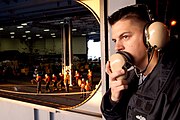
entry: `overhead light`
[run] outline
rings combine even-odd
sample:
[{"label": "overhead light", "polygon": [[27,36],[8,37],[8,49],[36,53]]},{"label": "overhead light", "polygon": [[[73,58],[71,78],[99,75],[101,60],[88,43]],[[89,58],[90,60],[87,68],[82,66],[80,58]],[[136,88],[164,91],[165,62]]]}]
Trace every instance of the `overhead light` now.
[{"label": "overhead light", "polygon": [[11,36],[11,38],[14,38],[14,36]]},{"label": "overhead light", "polygon": [[25,31],[25,33],[30,33],[30,31]]},{"label": "overhead light", "polygon": [[56,35],[54,34],[56,33],[51,33],[52,36]]},{"label": "overhead light", "polygon": [[41,36],[39,35],[41,34],[36,34],[37,37]]},{"label": "overhead light", "polygon": [[96,32],[91,32],[88,34],[92,34],[90,35],[95,34],[96,34]]},{"label": "overhead light", "polygon": [[82,36],[86,36],[86,34],[81,34]]},{"label": "overhead light", "polygon": [[28,23],[23,23],[20,25],[26,26],[27,24]]},{"label": "overhead light", "polygon": [[43,38],[41,35],[39,38]]},{"label": "overhead light", "polygon": [[23,26],[17,26],[17,28],[23,28]]},{"label": "overhead light", "polygon": [[73,30],[72,28],[72,31],[76,31],[78,30],[74,28]]},{"label": "overhead light", "polygon": [[10,32],[11,35],[15,34],[15,32]]},{"label": "overhead light", "polygon": [[177,22],[176,20],[172,20],[171,22],[171,26],[175,26]]},{"label": "overhead light", "polygon": [[50,31],[49,29],[44,29],[45,32]]},{"label": "overhead light", "polygon": [[22,35],[22,37],[26,37],[26,35]]},{"label": "overhead light", "polygon": [[31,37],[26,38],[29,39],[31,39]]},{"label": "overhead light", "polygon": [[57,36],[53,36],[51,37],[55,37]]},{"label": "overhead light", "polygon": [[4,28],[0,28],[0,30],[4,30]]}]

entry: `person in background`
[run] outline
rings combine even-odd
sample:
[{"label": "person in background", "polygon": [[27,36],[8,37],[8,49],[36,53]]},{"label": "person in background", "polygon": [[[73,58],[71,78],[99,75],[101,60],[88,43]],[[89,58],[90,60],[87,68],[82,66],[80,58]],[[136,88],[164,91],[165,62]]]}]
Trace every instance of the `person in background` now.
[{"label": "person in background", "polygon": [[123,67],[116,71],[112,71],[113,67],[110,65],[114,64],[110,61],[107,61],[106,66],[106,72],[109,76],[110,87],[105,94],[102,99],[101,106],[101,111],[106,120],[180,120],[180,74],[179,70],[180,66],[180,54],[176,54],[180,49],[180,40],[174,39],[169,36],[169,31],[166,26],[162,23],[157,21],[153,21],[152,16],[149,12],[149,10],[146,5],[140,4],[135,5],[127,6],[113,13],[108,19],[110,25],[112,29],[112,40],[115,44],[115,50],[119,53],[127,53],[132,59],[131,65],[133,69],[126,71]]},{"label": "person in background", "polygon": [[80,77],[80,75],[78,71],[76,69],[75,73],[75,77],[74,75],[75,79],[75,84],[78,85],[78,80]]},{"label": "person in background", "polygon": [[67,71],[66,76],[64,83],[65,84],[66,92],[70,93],[69,92],[70,79],[69,71]]},{"label": "person in background", "polygon": [[41,90],[41,86],[42,78],[38,73],[36,76],[36,80],[35,80],[37,83],[37,92],[38,94],[42,92]]},{"label": "person in background", "polygon": [[64,74],[60,73],[59,74],[59,78],[60,78],[59,82],[60,86],[60,90],[61,90],[65,87],[64,82]]},{"label": "person in background", "polygon": [[82,93],[80,98],[85,98],[86,96],[86,92],[85,94],[86,90],[85,87],[86,83],[84,78],[83,77],[80,84],[79,82],[80,86],[80,90]]},{"label": "person in background", "polygon": [[87,76],[89,83],[93,84],[92,83],[92,72],[89,68],[88,70],[88,72]]},{"label": "person in background", "polygon": [[87,80],[86,79],[85,89],[86,91],[90,91],[92,86],[90,82]]},{"label": "person in background", "polygon": [[57,83],[58,83],[57,76],[54,74],[52,74],[53,87],[53,91],[58,90]]},{"label": "person in background", "polygon": [[45,74],[45,76],[44,80],[46,84],[46,89],[45,87],[46,91],[46,92],[50,92],[50,87],[51,77],[47,74]]},{"label": "person in background", "polygon": [[37,73],[38,75],[38,71],[39,70],[35,69],[34,68],[33,77],[31,81],[31,82],[33,85],[35,80],[36,82]]}]

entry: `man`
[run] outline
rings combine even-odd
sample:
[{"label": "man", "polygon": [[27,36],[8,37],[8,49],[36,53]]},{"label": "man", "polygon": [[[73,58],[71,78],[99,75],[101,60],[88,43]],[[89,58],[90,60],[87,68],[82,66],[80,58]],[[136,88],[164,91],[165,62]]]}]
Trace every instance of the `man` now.
[{"label": "man", "polygon": [[88,70],[87,77],[90,83],[92,84],[92,72],[89,68]]},{"label": "man", "polygon": [[37,93],[41,93],[42,91],[41,90],[41,86],[42,78],[38,73],[36,76],[36,80],[35,80],[37,83]]},{"label": "man", "polygon": [[65,88],[66,92],[69,93],[69,89],[70,81],[70,77],[69,70],[67,70],[66,75],[65,82],[64,80]]},{"label": "man", "polygon": [[[162,32],[165,37],[161,36],[158,34],[155,41],[159,41],[160,37],[163,37],[162,42],[160,39],[161,44],[168,43],[164,45],[152,44],[152,40],[147,41],[148,38],[145,33],[146,28],[150,27],[152,20],[145,5],[133,5],[121,9],[112,14],[109,18],[109,22],[112,28],[112,39],[115,43],[115,50],[118,52],[127,53],[132,59],[131,63],[134,69],[128,71],[127,77],[119,78],[127,73],[126,69],[120,69],[116,71],[112,71],[111,61],[108,61],[106,65],[106,71],[109,76],[110,88],[103,97],[101,105],[101,109],[102,113],[107,120],[176,120],[180,119],[180,74],[179,69],[180,65],[179,54],[174,54],[178,51],[180,44],[178,40],[172,39],[169,41],[168,35],[168,31]],[[150,32],[150,38],[155,36],[154,33],[159,32],[159,30],[153,30],[153,32]]]},{"label": "man", "polygon": [[46,84],[46,89],[45,87],[46,91],[46,92],[50,92],[50,85],[51,79],[49,75],[47,74],[45,74],[45,79],[44,80]]},{"label": "man", "polygon": [[57,76],[54,74],[52,74],[53,87],[53,91],[59,90],[58,89],[57,85],[58,81]]},{"label": "man", "polygon": [[76,69],[75,73],[75,77],[74,75],[75,79],[75,84],[78,85],[78,81],[80,77],[80,75],[78,71]]},{"label": "man", "polygon": [[86,96],[86,92],[85,94],[86,90],[85,87],[86,83],[84,78],[82,78],[80,86],[80,90],[82,93],[80,98],[84,98],[85,100]]},{"label": "man", "polygon": [[[60,73],[59,72],[59,77],[60,79],[58,83],[60,84],[60,90],[64,89],[62,88],[65,87],[64,80],[64,74]],[[59,85],[58,84],[58,86],[59,86]]]}]

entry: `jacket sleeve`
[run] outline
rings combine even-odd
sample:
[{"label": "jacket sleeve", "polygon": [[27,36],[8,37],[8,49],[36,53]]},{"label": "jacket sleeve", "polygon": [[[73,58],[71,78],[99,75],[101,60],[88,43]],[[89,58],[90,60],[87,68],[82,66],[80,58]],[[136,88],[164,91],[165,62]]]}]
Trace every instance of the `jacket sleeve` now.
[{"label": "jacket sleeve", "polygon": [[122,99],[119,101],[117,103],[112,101],[110,97],[111,93],[110,94],[111,90],[109,89],[103,97],[102,99],[101,106],[101,111],[106,120],[124,120],[126,115],[126,106]]}]

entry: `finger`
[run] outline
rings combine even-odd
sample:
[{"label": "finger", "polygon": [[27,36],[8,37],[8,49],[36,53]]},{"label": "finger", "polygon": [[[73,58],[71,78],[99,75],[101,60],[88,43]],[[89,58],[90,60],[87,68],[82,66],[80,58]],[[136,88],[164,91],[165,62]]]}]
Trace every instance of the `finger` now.
[{"label": "finger", "polygon": [[117,80],[118,77],[123,76],[125,75],[125,71],[123,69],[115,72],[113,72],[109,74],[110,80]]},{"label": "finger", "polygon": [[111,89],[111,99],[114,101],[118,101],[120,98],[122,92],[120,92],[126,89],[128,89],[128,85],[120,85],[120,86],[112,88]]},{"label": "finger", "polygon": [[106,66],[106,73],[108,74],[112,73],[111,69],[110,68],[110,61],[107,61]]},{"label": "finger", "polygon": [[110,81],[110,86],[113,87],[118,87],[122,85],[128,85],[128,84],[127,80],[119,80],[113,81],[114,80]]}]

